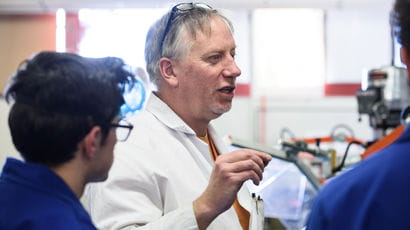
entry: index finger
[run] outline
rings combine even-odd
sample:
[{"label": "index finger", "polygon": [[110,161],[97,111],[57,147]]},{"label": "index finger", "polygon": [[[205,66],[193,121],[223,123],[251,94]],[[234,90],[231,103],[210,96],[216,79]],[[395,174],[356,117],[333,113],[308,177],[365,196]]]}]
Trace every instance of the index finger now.
[{"label": "index finger", "polygon": [[251,149],[243,148],[245,149],[242,149],[234,151],[234,152],[238,151],[239,152],[246,152],[245,157],[250,158],[257,156],[256,157],[263,161],[264,166],[266,166],[272,158],[272,156],[270,154],[263,152]]},{"label": "index finger", "polygon": [[263,161],[265,166],[272,160],[272,156],[271,155],[267,153],[254,150],[251,151],[255,152],[253,153],[259,156]]}]

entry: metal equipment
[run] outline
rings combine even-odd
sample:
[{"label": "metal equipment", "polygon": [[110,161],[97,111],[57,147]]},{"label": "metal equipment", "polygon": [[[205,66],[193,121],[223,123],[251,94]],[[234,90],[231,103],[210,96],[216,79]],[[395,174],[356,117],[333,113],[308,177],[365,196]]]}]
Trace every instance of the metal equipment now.
[{"label": "metal equipment", "polygon": [[410,105],[410,95],[409,82],[406,69],[394,66],[387,66],[381,68],[371,69],[367,74],[363,76],[362,83],[362,89],[357,90],[356,94],[358,105],[358,111],[360,115],[365,114],[369,115],[369,121],[370,125],[374,130],[374,139],[377,140],[386,135],[386,130],[394,128],[401,124],[401,114],[403,109]]}]

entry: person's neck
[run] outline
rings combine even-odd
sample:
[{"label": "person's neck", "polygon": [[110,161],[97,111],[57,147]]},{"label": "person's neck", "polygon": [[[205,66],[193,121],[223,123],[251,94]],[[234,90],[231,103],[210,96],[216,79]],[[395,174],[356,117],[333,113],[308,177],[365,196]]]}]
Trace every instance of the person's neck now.
[{"label": "person's neck", "polygon": [[79,169],[74,167],[70,164],[68,163],[58,167],[51,168],[51,170],[59,176],[75,194],[79,199],[82,195],[85,187],[85,181],[84,177],[81,173],[81,170],[77,170]]},{"label": "person's neck", "polygon": [[197,136],[204,137],[207,135],[207,127],[209,126],[206,126],[202,128],[196,129],[191,126],[190,126],[194,131],[195,132]]},{"label": "person's neck", "polygon": [[171,101],[166,99],[167,97],[158,92],[153,93],[171,108],[188,126],[195,132],[197,136],[205,136],[210,122],[209,120],[202,120],[197,118],[188,110],[184,109],[179,106],[179,104],[175,104],[171,99]]}]

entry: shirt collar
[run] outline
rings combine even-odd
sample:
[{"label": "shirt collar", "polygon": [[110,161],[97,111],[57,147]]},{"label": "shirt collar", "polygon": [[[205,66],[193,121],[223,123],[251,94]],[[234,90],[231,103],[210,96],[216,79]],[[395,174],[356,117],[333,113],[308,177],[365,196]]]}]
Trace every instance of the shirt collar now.
[{"label": "shirt collar", "polygon": [[75,194],[61,178],[50,169],[46,166],[41,164],[29,162],[22,161],[12,158],[7,158],[6,163],[3,168],[2,173],[2,177],[12,180],[18,183],[24,184],[27,186],[32,187],[45,192],[69,201],[78,200]]},{"label": "shirt collar", "polygon": [[158,97],[153,93],[152,93],[149,98],[147,104],[147,108],[146,106],[147,111],[151,112],[155,117],[161,121],[167,126],[172,129],[183,132],[189,134],[196,135],[192,128],[189,127],[171,108]]}]

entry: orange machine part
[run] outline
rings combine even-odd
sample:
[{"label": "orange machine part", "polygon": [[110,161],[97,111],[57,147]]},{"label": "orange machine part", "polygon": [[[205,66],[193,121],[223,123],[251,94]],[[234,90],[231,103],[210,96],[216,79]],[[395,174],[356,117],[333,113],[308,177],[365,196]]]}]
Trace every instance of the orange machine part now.
[{"label": "orange machine part", "polygon": [[404,130],[404,126],[403,125],[399,125],[392,131],[388,134],[383,137],[379,140],[375,142],[375,143],[368,147],[362,155],[362,159],[364,159],[368,157],[374,153],[380,150],[393,143],[399,137],[400,137]]},{"label": "orange machine part", "polygon": [[[327,137],[309,138],[293,138],[290,140],[295,141],[302,141],[309,144],[314,144],[318,141],[321,143],[333,142],[335,141],[333,137],[331,136],[325,136]],[[346,137],[345,142],[349,142],[348,143],[352,141],[356,141],[360,143],[365,144],[362,140],[352,137]]]}]

